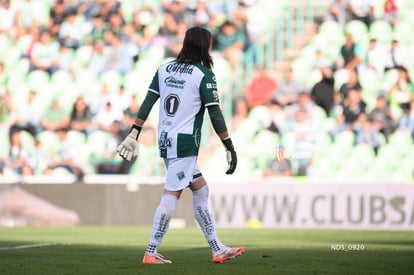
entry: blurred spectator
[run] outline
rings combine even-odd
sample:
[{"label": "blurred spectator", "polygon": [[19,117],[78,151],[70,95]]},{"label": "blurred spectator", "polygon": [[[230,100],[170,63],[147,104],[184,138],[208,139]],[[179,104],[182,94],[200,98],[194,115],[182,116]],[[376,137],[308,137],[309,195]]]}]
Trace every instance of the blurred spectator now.
[{"label": "blurred spectator", "polygon": [[47,24],[47,28],[54,37],[58,35],[62,24],[64,21],[65,13],[65,9],[64,0],[58,0],[54,1],[50,9],[49,15],[49,20]]},{"label": "blurred spectator", "polygon": [[369,27],[375,18],[374,17],[374,2],[371,0],[349,0],[349,5],[348,7],[350,15],[350,20],[357,20],[361,21],[367,25]]},{"label": "blurred spectator", "polygon": [[208,7],[207,4],[207,0],[197,0],[196,2],[196,6],[193,12],[192,19],[192,25],[194,26],[198,26],[208,28],[209,22],[210,22],[211,12]]},{"label": "blurred spectator", "polygon": [[245,97],[238,97],[233,100],[232,114],[232,120],[230,124],[233,130],[237,129],[238,125],[247,118],[249,113],[249,109],[247,101]]},{"label": "blurred spectator", "polygon": [[28,155],[27,162],[30,167],[35,175],[41,175],[45,172],[48,167],[51,158],[44,149],[42,144],[39,140],[35,139],[34,143],[34,147],[30,150],[29,149]]},{"label": "blurred spectator", "polygon": [[44,4],[38,1],[28,0],[22,0],[24,1],[19,1],[17,8],[19,12],[19,15],[21,27],[20,34],[19,36],[25,34],[29,33],[31,28],[36,28],[43,22],[38,22],[39,18],[36,18],[36,13],[33,11],[38,10],[43,8],[40,6]]},{"label": "blurred spectator", "polygon": [[311,95],[314,102],[319,106],[326,112],[327,116],[329,116],[333,106],[334,102],[334,79],[332,71],[329,67],[321,67],[320,70],[322,76],[321,80],[314,84],[311,91]]},{"label": "blurred spectator", "polygon": [[138,99],[136,95],[131,95],[130,99],[128,99],[129,106],[123,111],[123,118],[122,122],[123,126],[128,127],[133,124],[136,118],[138,112],[139,106],[139,104]]},{"label": "blurred spectator", "polygon": [[320,67],[324,66],[331,67],[333,66],[332,62],[329,58],[324,55],[320,49],[317,49],[315,52],[315,60],[312,67],[313,70],[318,70]]},{"label": "blurred spectator", "polygon": [[405,130],[410,132],[413,139],[414,139],[414,101],[410,102],[412,103],[406,105],[403,109],[404,112],[399,122],[398,127],[399,130]]},{"label": "blurred spectator", "polygon": [[243,56],[243,51],[245,46],[246,40],[245,34],[237,28],[237,27],[233,22],[229,21],[225,21],[220,27],[218,31],[214,36],[213,49],[221,53],[221,54],[229,63],[232,69],[235,69]]},{"label": "blurred spectator", "polygon": [[278,88],[277,82],[274,77],[271,76],[269,72],[265,66],[260,66],[262,67],[257,68],[254,76],[247,85],[245,93],[245,97],[247,101],[248,107],[250,109],[256,106],[269,104],[273,96],[277,91],[277,86]]},{"label": "blurred spectator", "polygon": [[354,90],[350,90],[347,97],[343,100],[342,105],[342,112],[337,118],[337,122],[336,127],[333,131],[333,136],[342,131],[347,130],[354,130],[354,124],[357,120],[360,114],[366,112],[366,103],[362,99],[362,91]]},{"label": "blurred spectator", "polygon": [[6,73],[5,66],[4,68],[4,63],[0,61],[0,94],[2,91],[3,87],[5,87],[6,86],[8,81],[8,77]]},{"label": "blurred spectator", "polygon": [[54,65],[56,66],[56,70],[62,70],[67,72],[73,75],[75,71],[74,68],[75,53],[73,49],[64,44],[61,44],[59,50],[56,60]]},{"label": "blurred spectator", "polygon": [[289,119],[296,117],[298,111],[305,109],[308,115],[308,119],[310,123],[313,123],[313,119],[312,115],[318,106],[315,103],[311,98],[310,94],[306,92],[301,92],[298,97],[298,100],[285,108],[284,111],[288,118]]},{"label": "blurred spectator", "polygon": [[0,35],[5,34],[10,37],[17,38],[20,27],[20,14],[15,4],[12,4],[10,0],[3,0],[0,4],[0,19],[1,17],[0,24]]},{"label": "blurred spectator", "polygon": [[345,68],[349,70],[357,70],[358,67],[362,60],[362,52],[360,47],[359,44],[356,44],[351,33],[346,33],[345,36],[345,42],[340,48],[339,56],[337,61],[336,64],[336,68],[338,69]]},{"label": "blurred spectator", "polygon": [[47,72],[51,75],[59,69],[56,64],[59,54],[59,44],[53,40],[51,34],[47,31],[43,29],[40,34],[39,42],[35,42],[32,49],[30,57],[31,64],[30,65],[30,71],[37,70],[42,70]]},{"label": "blurred spectator", "polygon": [[405,67],[399,66],[401,67],[397,67],[398,73],[398,78],[396,82],[391,88],[389,92],[389,97],[392,105],[393,104],[399,106],[401,106],[401,104],[409,104],[409,102],[414,100],[414,83],[412,83],[412,82],[407,69]]},{"label": "blurred spectator", "polygon": [[358,127],[355,127],[354,131],[355,131],[356,136],[355,138],[356,144],[367,144],[372,147],[375,153],[377,153],[380,146],[380,142],[379,133],[374,125],[372,121],[365,113],[361,113],[358,118],[358,124],[357,122]]},{"label": "blurred spectator", "polygon": [[109,88],[107,84],[102,84],[100,87],[99,95],[98,96],[93,98],[89,104],[93,116],[96,116],[97,113],[106,108],[107,103],[110,102],[111,98]]},{"label": "blurred spectator", "polygon": [[399,16],[399,10],[397,5],[396,5],[394,0],[385,0],[384,5],[383,16],[383,20],[387,21],[394,29],[400,19]]},{"label": "blurred spectator", "polygon": [[29,37],[27,38],[28,42],[23,45],[21,45],[22,57],[23,58],[27,58],[30,60],[32,56],[33,49],[36,44],[40,43],[40,35],[43,30],[44,32],[43,28],[42,30],[39,28],[31,28],[30,33],[29,33],[25,36]]},{"label": "blurred spectator", "polygon": [[44,130],[55,131],[59,130],[60,129],[67,129],[69,126],[70,122],[70,118],[66,111],[63,107],[60,101],[63,100],[56,97],[52,101],[50,108],[47,109],[42,117],[41,122],[41,126],[42,126]]},{"label": "blurred spectator", "polygon": [[266,168],[263,174],[263,176],[268,177],[288,177],[292,176],[292,164],[289,158],[283,158],[282,160],[278,160],[277,156],[277,152],[275,152],[275,158],[273,159],[268,163]]},{"label": "blurred spectator", "polygon": [[111,13],[109,13],[109,30],[107,30],[116,36],[117,36],[121,38],[123,31],[123,27],[125,23],[123,18],[121,14],[113,12]]},{"label": "blurred spectator", "polygon": [[188,27],[184,22],[182,22],[177,25],[177,34],[170,38],[169,39],[166,51],[166,56],[176,58],[181,50],[184,37]]},{"label": "blurred spectator", "polygon": [[394,130],[394,120],[392,116],[392,114],[385,96],[381,95],[377,97],[376,105],[375,108],[368,113],[368,117],[372,122],[374,126],[379,132],[383,134],[386,139],[391,135]]},{"label": "blurred spectator", "polygon": [[16,119],[15,116],[15,112],[13,108],[13,105],[11,93],[10,93],[6,91],[0,91],[0,134],[7,133],[9,132],[9,127],[13,124]]},{"label": "blurred spectator", "polygon": [[379,77],[382,78],[384,73],[386,64],[386,59],[385,61],[384,56],[386,56],[386,50],[383,46],[378,44],[376,39],[375,38],[371,38],[369,42],[367,51],[365,57],[365,61],[366,69],[370,70],[374,70]]},{"label": "blurred spectator", "polygon": [[109,55],[109,59],[107,64],[105,68],[107,70],[114,70],[120,74],[124,75],[133,68],[133,56],[129,53],[128,48],[123,42],[120,37],[115,34],[116,33],[111,33],[109,37],[110,37],[110,42]]},{"label": "blurred spectator", "polygon": [[235,22],[239,29],[244,31],[246,37],[245,48],[246,50],[252,43],[256,43],[260,41],[262,35],[268,26],[265,25],[269,24],[263,16],[263,10],[256,4],[256,0],[239,0],[238,5],[234,12],[233,18]]},{"label": "blurred spectator", "polygon": [[42,130],[41,121],[43,114],[44,106],[43,108],[42,103],[39,99],[37,94],[33,91],[29,91],[27,97],[27,104],[25,104],[16,110],[15,111],[15,120],[10,128],[10,132],[19,131],[24,130],[28,132],[34,137],[36,136],[38,132]]},{"label": "blurred spectator", "polygon": [[69,10],[65,15],[64,20],[59,30],[58,36],[60,41],[68,47],[76,50],[83,42],[84,38],[84,28],[82,24],[77,19],[78,14],[76,8]]},{"label": "blurred spectator", "polygon": [[86,66],[85,70],[91,72],[97,76],[99,77],[105,70],[106,66],[109,62],[109,55],[106,47],[104,42],[100,40],[97,41],[92,44],[92,54],[90,59],[89,62],[86,62]]},{"label": "blurred spectator", "polygon": [[138,46],[138,55],[137,60],[139,57],[139,53],[144,52],[149,48],[152,41],[155,35],[155,33],[153,29],[152,22],[154,16],[153,12],[149,9],[144,9],[146,10],[141,10],[134,12],[131,24],[127,24],[124,33],[129,36],[132,41]]},{"label": "blurred spectator", "polygon": [[359,81],[359,76],[357,72],[353,70],[348,72],[350,73],[349,74],[347,82],[343,83],[340,87],[339,89],[339,93],[341,97],[341,101],[347,98],[348,94],[350,90],[362,90],[362,87]]},{"label": "blurred spectator", "polygon": [[105,1],[104,7],[107,11],[108,17],[109,15],[109,20],[106,18],[107,21],[110,21],[110,15],[115,14],[120,14],[121,16],[122,10],[122,6],[121,1],[117,0],[109,0]]},{"label": "blurred spectator", "polygon": [[116,120],[111,123],[108,130],[111,135],[106,143],[105,150],[103,158],[99,160],[98,167],[98,173],[103,174],[115,174],[119,172],[122,161],[122,159],[118,157],[117,149],[118,145],[122,140],[127,133],[123,132],[121,128],[121,122]]},{"label": "blurred spectator", "polygon": [[332,0],[324,17],[325,22],[326,21],[331,20],[338,22],[343,29],[345,28],[345,24],[347,23],[348,19],[348,0]]},{"label": "blurred spectator", "polygon": [[309,120],[309,115],[305,109],[299,109],[296,113],[296,115],[293,121],[287,121],[286,125],[282,131],[284,135],[291,133],[293,138],[295,139],[293,151],[294,160],[293,158],[295,168],[294,174],[298,176],[303,176],[307,174],[307,170],[312,160],[314,148],[316,134],[314,128]]},{"label": "blurred spectator", "polygon": [[116,93],[112,93],[109,95],[109,99],[112,104],[114,107],[114,108],[123,112],[130,106],[131,94],[123,85],[122,86],[121,84]]},{"label": "blurred spectator", "polygon": [[401,66],[406,67],[407,61],[408,63],[409,58],[405,51],[403,50],[399,44],[398,40],[394,39],[391,44],[391,47],[385,57],[385,70],[396,69]]},{"label": "blurred spectator", "polygon": [[30,172],[31,168],[27,169],[28,166],[27,159],[29,153],[27,148],[23,145],[20,131],[15,131],[11,133],[10,140],[10,144],[8,156],[5,162],[5,167],[13,171],[17,174],[21,175],[25,173]]},{"label": "blurred spectator", "polygon": [[105,22],[101,14],[99,13],[95,13],[91,21],[92,23],[92,28],[86,39],[87,43],[92,45],[98,43],[96,42],[100,41],[104,40],[104,35],[110,28],[109,24]]},{"label": "blurred spectator", "polygon": [[101,109],[96,115],[94,119],[94,123],[96,124],[99,129],[107,132],[111,132],[112,127],[115,121],[122,121],[123,115],[122,111],[115,108],[109,100],[106,104],[105,108]]},{"label": "blurred spectator", "polygon": [[162,25],[161,27],[164,34],[168,36],[172,36],[177,33],[178,25],[183,22],[187,25],[186,16],[187,10],[187,6],[186,1],[176,0],[170,1],[164,1],[164,13]]},{"label": "blurred spectator", "polygon": [[279,83],[277,91],[274,95],[274,99],[282,106],[286,106],[295,102],[298,100],[298,95],[302,92],[308,92],[309,90],[304,83],[296,80],[292,68],[288,68],[284,73],[284,77]]},{"label": "blurred spectator", "polygon": [[90,133],[94,128],[92,122],[92,115],[89,107],[85,101],[83,97],[77,97],[75,101],[72,110],[70,120],[70,129],[73,130],[79,131],[85,134],[86,135]]},{"label": "blurred spectator", "polygon": [[279,102],[273,100],[271,103],[267,105],[268,108],[270,112],[270,115],[271,119],[270,124],[266,129],[271,131],[275,133],[281,134],[281,126],[285,123],[288,118],[287,119],[287,114],[280,104]]},{"label": "blurred spectator", "polygon": [[59,140],[59,149],[57,153],[58,154],[54,154],[54,159],[52,159],[45,171],[45,174],[52,174],[54,169],[59,168],[63,168],[67,170],[76,176],[78,180],[83,180],[84,173],[80,167],[76,163],[75,158],[77,151],[77,146],[69,141],[67,134],[67,129],[63,128],[57,129]]}]

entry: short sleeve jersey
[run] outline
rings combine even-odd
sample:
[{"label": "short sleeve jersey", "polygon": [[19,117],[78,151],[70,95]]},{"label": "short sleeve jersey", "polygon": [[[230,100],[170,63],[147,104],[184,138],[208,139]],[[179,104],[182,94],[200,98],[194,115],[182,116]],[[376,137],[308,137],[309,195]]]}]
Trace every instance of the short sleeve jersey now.
[{"label": "short sleeve jersey", "polygon": [[157,71],[151,83],[148,91],[157,94],[160,100],[158,131],[158,141],[161,158],[179,158],[198,155],[201,136],[201,130],[205,108],[212,105],[219,105],[219,95],[217,89],[216,79],[214,73],[206,67],[200,64],[193,65],[177,64],[174,60],[161,66]]}]

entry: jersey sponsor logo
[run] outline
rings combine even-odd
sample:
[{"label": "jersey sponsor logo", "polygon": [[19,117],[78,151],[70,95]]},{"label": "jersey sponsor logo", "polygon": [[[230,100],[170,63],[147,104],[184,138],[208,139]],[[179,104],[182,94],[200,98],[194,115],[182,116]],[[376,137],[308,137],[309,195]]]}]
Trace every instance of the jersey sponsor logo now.
[{"label": "jersey sponsor logo", "polygon": [[176,79],[176,78],[172,76],[168,76],[164,81],[165,85],[168,87],[183,89],[186,81],[184,80]]},{"label": "jersey sponsor logo", "polygon": [[193,71],[193,66],[186,66],[182,64],[172,63],[173,64],[169,64],[166,68],[166,70],[168,73],[173,72],[177,72],[181,73],[190,74],[191,75]]},{"label": "jersey sponsor logo", "polygon": [[212,93],[212,97],[213,101],[217,102],[218,100],[219,102],[219,95],[217,91],[215,89]]},{"label": "jersey sponsor logo", "polygon": [[167,149],[168,147],[172,147],[172,143],[171,138],[168,138],[168,133],[163,131],[164,132],[161,132],[160,136],[159,145],[160,149]]},{"label": "jersey sponsor logo", "polygon": [[217,89],[217,87],[216,83],[206,83],[206,88],[209,89]]}]

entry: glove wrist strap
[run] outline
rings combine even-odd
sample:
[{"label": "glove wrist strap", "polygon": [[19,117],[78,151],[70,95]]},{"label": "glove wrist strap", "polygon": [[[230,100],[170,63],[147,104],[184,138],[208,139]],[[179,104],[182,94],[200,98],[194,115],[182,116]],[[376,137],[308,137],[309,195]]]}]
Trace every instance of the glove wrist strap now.
[{"label": "glove wrist strap", "polygon": [[228,139],[222,140],[222,141],[227,151],[234,151],[234,147],[231,139],[230,138],[226,138]]},{"label": "glove wrist strap", "polygon": [[141,131],[142,127],[139,126],[135,124],[133,124],[133,126],[131,128],[129,132],[129,136],[130,136],[136,140],[138,140],[138,137]]}]

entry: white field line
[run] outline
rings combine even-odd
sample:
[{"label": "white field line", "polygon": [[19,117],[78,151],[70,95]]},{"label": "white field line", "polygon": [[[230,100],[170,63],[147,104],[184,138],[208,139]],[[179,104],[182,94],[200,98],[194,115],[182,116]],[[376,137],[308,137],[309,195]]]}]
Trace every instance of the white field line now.
[{"label": "white field line", "polygon": [[54,245],[55,244],[49,243],[34,243],[36,244],[31,244],[23,245],[8,247],[0,247],[0,251],[12,250],[17,249],[25,249],[29,248],[42,247]]}]

